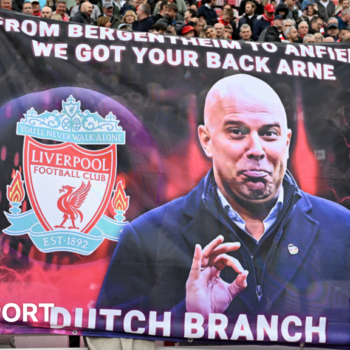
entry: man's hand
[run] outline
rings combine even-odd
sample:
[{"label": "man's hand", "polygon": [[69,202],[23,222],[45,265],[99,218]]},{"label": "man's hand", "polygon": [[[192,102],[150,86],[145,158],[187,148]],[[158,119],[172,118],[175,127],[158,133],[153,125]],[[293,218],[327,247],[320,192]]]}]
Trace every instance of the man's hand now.
[{"label": "man's hand", "polygon": [[[225,311],[235,297],[243,290],[247,287],[247,280],[248,271],[244,270],[238,260],[226,254],[227,252],[236,250],[240,248],[240,243],[223,243],[223,236],[219,236],[211,242],[202,250],[201,246],[197,244],[195,249],[193,261],[190,273],[186,285],[186,306],[187,312],[195,312],[201,314],[207,322],[210,313],[221,313]],[[220,278],[220,273],[226,266],[231,267],[239,274],[236,279],[231,284],[227,283]]]}]

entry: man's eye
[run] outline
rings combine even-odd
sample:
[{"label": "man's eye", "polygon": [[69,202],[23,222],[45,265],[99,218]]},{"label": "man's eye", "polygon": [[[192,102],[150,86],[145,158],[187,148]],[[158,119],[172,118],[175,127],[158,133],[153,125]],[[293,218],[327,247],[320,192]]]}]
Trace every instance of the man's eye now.
[{"label": "man's eye", "polygon": [[269,139],[276,139],[278,135],[279,134],[275,131],[273,130],[269,130],[265,132],[264,132],[263,136]]},{"label": "man's eye", "polygon": [[244,133],[242,132],[243,131],[237,128],[234,128],[229,130],[230,134],[234,137],[239,137],[244,136]]}]

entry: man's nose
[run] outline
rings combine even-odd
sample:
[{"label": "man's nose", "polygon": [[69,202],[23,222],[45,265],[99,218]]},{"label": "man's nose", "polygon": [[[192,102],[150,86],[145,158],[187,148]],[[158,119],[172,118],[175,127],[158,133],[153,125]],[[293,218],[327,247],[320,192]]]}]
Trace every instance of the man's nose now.
[{"label": "man's nose", "polygon": [[260,160],[264,159],[266,155],[263,147],[261,141],[260,136],[257,134],[253,134],[252,136],[251,134],[249,145],[246,154],[249,159]]}]

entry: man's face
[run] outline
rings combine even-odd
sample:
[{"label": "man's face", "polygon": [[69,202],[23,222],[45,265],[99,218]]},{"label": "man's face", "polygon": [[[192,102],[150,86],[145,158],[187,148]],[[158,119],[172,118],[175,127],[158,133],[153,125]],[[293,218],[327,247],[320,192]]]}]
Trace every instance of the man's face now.
[{"label": "man's face", "polygon": [[56,12],[62,16],[63,17],[66,11],[66,5],[62,3],[58,3],[56,7]]},{"label": "man's face", "polygon": [[350,7],[350,2],[348,0],[344,0],[343,3],[342,7],[344,8],[342,9],[349,9]]},{"label": "man's face", "polygon": [[222,190],[237,202],[244,206],[244,203],[252,202],[256,204],[262,204],[270,202],[278,197],[284,175],[286,170],[291,133],[287,126],[285,111],[280,100],[270,87],[255,78],[240,78],[238,74],[234,79],[242,79],[240,84],[222,83],[233,77],[223,79],[219,84],[219,88],[215,92],[215,86],[208,94],[205,107],[205,126],[199,126],[199,136],[203,147],[208,157],[212,159],[215,179],[221,191]]},{"label": "man's face", "polygon": [[82,5],[84,5],[84,8],[83,12],[84,12],[90,17],[93,11],[93,7],[91,3],[87,2],[86,2]]},{"label": "man's face", "polygon": [[231,38],[232,34],[232,29],[225,27],[225,34],[227,38]]},{"label": "man's face", "polygon": [[350,22],[350,14],[347,15],[343,17],[342,18],[345,23],[349,24]]},{"label": "man's face", "polygon": [[174,20],[176,15],[176,11],[175,13],[174,9],[172,9],[166,8],[166,15],[170,17],[168,18],[172,18]]},{"label": "man's face", "polygon": [[290,30],[288,39],[290,39],[290,41],[294,42],[298,41],[298,31],[294,28]]},{"label": "man's face", "polygon": [[203,25],[198,22],[197,22],[194,28],[195,28],[196,31],[198,35],[203,31],[204,27]]},{"label": "man's face", "polygon": [[241,29],[240,34],[243,40],[248,41],[250,38],[252,34],[251,29],[249,28],[243,28],[245,29]]},{"label": "man's face", "polygon": [[253,9],[251,4],[246,4],[245,9],[245,13],[249,16],[253,14]]},{"label": "man's face", "polygon": [[344,35],[348,34],[350,32],[346,29],[342,29],[340,32],[339,37],[340,41],[343,41]]},{"label": "man's face", "polygon": [[113,7],[105,8],[104,7],[102,8],[105,15],[109,17],[111,17],[113,14]]},{"label": "man's face", "polygon": [[272,18],[274,16],[274,12],[269,12],[265,10],[264,12],[266,17],[268,18]]},{"label": "man's face", "polygon": [[213,9],[217,4],[217,0],[211,0],[210,4]]},{"label": "man's face", "polygon": [[9,0],[1,0],[1,8],[9,10],[13,9],[12,8],[12,2]]},{"label": "man's face", "polygon": [[185,16],[185,20],[188,21],[191,17],[191,13],[187,10],[184,15]]},{"label": "man's face", "polygon": [[209,38],[216,38],[216,33],[214,29],[215,28],[209,28],[205,33],[206,37]]},{"label": "man's face", "polygon": [[40,3],[38,2],[32,2],[31,5],[32,3],[32,8],[33,12],[37,12],[40,11]]},{"label": "man's face", "polygon": [[33,11],[32,10],[32,5],[30,3],[26,2],[23,5],[22,13],[23,12],[25,14],[29,14],[31,15]]},{"label": "man's face", "polygon": [[327,33],[329,33],[327,34],[333,37],[337,37],[338,33],[339,35],[339,29],[337,28],[333,28],[333,27],[329,29],[328,29]]},{"label": "man's face", "polygon": [[304,36],[308,33],[308,25],[305,23],[301,23],[298,28],[298,30],[299,34],[303,37]]},{"label": "man's face", "polygon": [[311,37],[308,37],[306,38],[304,43],[307,44],[315,43],[315,39]]},{"label": "man's face", "polygon": [[316,22],[312,23],[312,27],[315,31],[319,32],[322,27],[323,23],[321,19],[317,20]]},{"label": "man's face", "polygon": [[274,26],[275,26],[279,29],[277,30],[281,30],[283,22],[283,20],[281,19],[276,19],[278,20],[274,20]]},{"label": "man's face", "polygon": [[143,15],[143,11],[139,6],[136,12],[137,16],[139,20],[142,19]]},{"label": "man's face", "polygon": [[293,8],[295,6],[296,0],[286,0],[285,3],[288,7]]},{"label": "man's face", "polygon": [[219,23],[218,23],[216,24],[215,24],[214,28],[216,32],[216,37],[218,38],[222,38],[224,34],[224,25],[223,25]]},{"label": "man's face", "polygon": [[52,12],[52,11],[49,7],[45,6],[42,10],[42,18],[51,18]]},{"label": "man's face", "polygon": [[283,34],[290,26],[291,28],[292,24],[287,22],[288,23],[284,23],[282,28]]}]

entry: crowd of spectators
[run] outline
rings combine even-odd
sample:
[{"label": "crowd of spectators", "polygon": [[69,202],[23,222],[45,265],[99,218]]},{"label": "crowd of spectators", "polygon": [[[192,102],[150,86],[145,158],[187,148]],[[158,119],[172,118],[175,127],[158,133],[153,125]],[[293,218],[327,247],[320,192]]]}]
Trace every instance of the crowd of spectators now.
[{"label": "crowd of spectators", "polygon": [[89,0],[34,0],[0,0],[1,8],[21,12],[26,15],[100,26],[124,30],[129,30],[179,36],[249,41],[282,42],[286,41],[294,43],[339,42],[350,41],[350,0],[339,0],[336,4],[331,0],[242,0],[238,9],[222,0],[159,0],[156,4],[155,0]]}]

